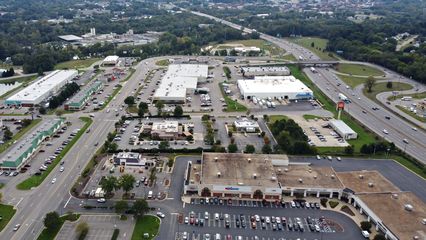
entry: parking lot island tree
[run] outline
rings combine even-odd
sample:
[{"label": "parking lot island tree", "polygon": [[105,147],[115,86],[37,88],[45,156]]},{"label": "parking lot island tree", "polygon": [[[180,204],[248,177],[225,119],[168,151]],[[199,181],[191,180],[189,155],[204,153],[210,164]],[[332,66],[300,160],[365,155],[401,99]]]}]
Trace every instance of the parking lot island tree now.
[{"label": "parking lot island tree", "polygon": [[60,218],[58,213],[54,211],[55,212],[51,212],[47,213],[43,221],[44,225],[48,231],[53,231],[59,227],[60,225]]},{"label": "parking lot island tree", "polygon": [[164,107],[164,102],[160,100],[156,102],[155,107],[157,108],[157,112],[158,116],[161,116],[162,115],[162,111]]},{"label": "parking lot island tree", "polygon": [[142,217],[143,216],[149,211],[149,206],[146,200],[144,199],[139,199],[135,201],[132,207],[132,211],[135,217],[138,218]]},{"label": "parking lot island tree", "polygon": [[148,112],[148,104],[144,102],[140,102],[138,106],[138,116],[142,118],[144,115],[145,114]]},{"label": "parking lot island tree", "polygon": [[118,214],[122,214],[127,210],[129,209],[129,205],[128,205],[127,201],[121,200],[116,202],[114,208],[115,208],[115,212]]},{"label": "parking lot island tree", "polygon": [[245,153],[249,153],[251,154],[255,152],[256,150],[254,146],[255,145],[247,144],[245,148],[245,152],[244,150]]},{"label": "parking lot island tree", "polygon": [[133,96],[129,96],[125,98],[124,103],[128,105],[130,107],[132,107],[135,103],[135,98]]},{"label": "parking lot island tree", "polygon": [[134,176],[130,174],[123,174],[119,179],[119,183],[121,187],[125,192],[126,196],[130,190],[131,191],[134,187],[134,185],[136,181]]},{"label": "parking lot island tree", "polygon": [[102,179],[101,178],[100,185],[101,187],[105,192],[107,196],[111,196],[111,195],[114,190],[118,190],[120,187],[118,180],[115,176],[108,176]]},{"label": "parking lot island tree", "polygon": [[183,111],[182,107],[178,105],[178,106],[175,107],[174,112],[174,116],[177,117],[182,117],[183,113]]},{"label": "parking lot island tree", "polygon": [[228,145],[228,152],[231,153],[236,153],[238,150],[238,148],[236,144],[232,143]]}]

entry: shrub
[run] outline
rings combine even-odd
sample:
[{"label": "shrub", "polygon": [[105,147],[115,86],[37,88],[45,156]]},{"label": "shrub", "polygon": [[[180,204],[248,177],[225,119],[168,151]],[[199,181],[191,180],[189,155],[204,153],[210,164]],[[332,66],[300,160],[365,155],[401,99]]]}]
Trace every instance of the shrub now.
[{"label": "shrub", "polygon": [[118,238],[120,230],[118,229],[114,229],[113,236],[112,234],[111,240],[116,240]]},{"label": "shrub", "polygon": [[327,205],[328,199],[324,198],[321,198],[320,201],[321,205],[326,208],[327,207],[326,203]]},{"label": "shrub", "polygon": [[339,206],[339,202],[335,201],[329,201],[329,203],[330,207],[334,209],[338,204]]},{"label": "shrub", "polygon": [[371,222],[367,221],[362,221],[360,224],[360,226],[362,230],[370,232],[370,230],[372,226]]}]

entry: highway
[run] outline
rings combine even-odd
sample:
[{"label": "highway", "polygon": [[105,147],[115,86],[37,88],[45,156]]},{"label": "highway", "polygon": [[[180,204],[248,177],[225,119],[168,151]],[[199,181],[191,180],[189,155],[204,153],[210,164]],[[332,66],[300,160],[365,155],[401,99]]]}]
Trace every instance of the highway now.
[{"label": "highway", "polygon": [[[426,134],[422,131],[414,131],[412,125],[398,116],[358,92],[355,99],[352,95],[353,90],[337,86],[338,83],[344,84],[335,74],[324,69],[318,68],[318,73],[313,73],[307,69],[303,70],[317,86],[331,99],[335,102],[339,101],[337,93],[341,92],[351,99],[352,103],[346,105],[345,111],[355,118],[364,125],[379,135],[392,142],[399,148],[408,154],[426,164]],[[300,46],[285,40],[268,35],[260,32],[260,38],[275,44],[298,58],[301,57],[305,60],[320,60],[320,58],[310,51]],[[386,74],[386,79],[393,81],[405,82],[418,87],[424,88],[421,84],[398,74],[385,68],[380,67]],[[193,14],[211,19],[236,29],[242,29],[242,26],[203,13],[191,11]],[[251,33],[253,29],[244,28],[244,32]],[[386,129],[390,133],[385,135],[382,130]],[[381,109],[376,111],[372,110],[373,106]],[[360,64],[373,65],[368,63],[354,62]],[[386,120],[384,116],[389,116],[391,120]],[[408,144],[404,143],[402,139],[407,139]],[[348,61],[341,61],[343,62],[352,63]]]},{"label": "highway", "polygon": [[[105,110],[95,113],[91,127],[91,133],[82,136],[81,138],[66,155],[63,160],[67,163],[67,169],[57,177],[56,183],[52,184],[51,180],[55,177],[54,170],[39,187],[25,192],[20,191],[13,187],[6,188],[3,194],[9,198],[15,197],[21,199],[16,206],[17,211],[15,215],[4,230],[0,234],[0,239],[20,240],[35,239],[43,229],[43,218],[47,212],[54,211],[61,207],[60,204],[70,198],[70,190],[73,184],[77,179],[89,159],[91,159],[96,151],[94,144],[98,142],[102,143],[106,138],[107,134],[114,129],[114,124],[117,120],[114,110],[107,113],[107,108],[118,108],[133,89],[137,87],[140,80],[143,79],[148,72],[148,68],[152,69],[155,65],[156,58],[152,58],[141,62],[136,67],[136,71],[127,82],[121,83],[123,87],[117,96],[113,99]],[[81,116],[88,116],[88,114],[81,113],[68,114],[66,118],[77,118]],[[17,224],[21,224],[19,230],[15,232],[11,229]]]}]

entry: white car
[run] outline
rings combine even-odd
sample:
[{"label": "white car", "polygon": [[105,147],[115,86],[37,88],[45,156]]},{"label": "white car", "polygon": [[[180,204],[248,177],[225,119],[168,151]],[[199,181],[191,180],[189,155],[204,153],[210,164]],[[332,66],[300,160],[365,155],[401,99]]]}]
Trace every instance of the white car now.
[{"label": "white car", "polygon": [[208,220],[209,218],[209,213],[207,212],[205,212],[205,219]]},{"label": "white car", "polygon": [[57,179],[55,178],[53,178],[51,182],[53,185],[55,183]]},{"label": "white car", "polygon": [[20,227],[21,225],[20,224],[16,224],[13,229],[13,231],[17,231]]},{"label": "white car", "polygon": [[341,161],[341,157],[337,157],[335,158],[339,161]]},{"label": "white car", "polygon": [[417,131],[417,128],[415,127],[413,127],[412,130]]},{"label": "white car", "polygon": [[59,171],[62,172],[64,171],[64,167],[62,166],[61,166]]},{"label": "white car", "polygon": [[165,218],[165,214],[161,212],[157,212],[156,215],[161,218]]},{"label": "white car", "polygon": [[97,199],[97,202],[100,203],[105,203],[106,201],[106,199],[105,198],[104,198]]},{"label": "white car", "polygon": [[383,133],[388,134],[390,133],[385,129],[383,129]]}]

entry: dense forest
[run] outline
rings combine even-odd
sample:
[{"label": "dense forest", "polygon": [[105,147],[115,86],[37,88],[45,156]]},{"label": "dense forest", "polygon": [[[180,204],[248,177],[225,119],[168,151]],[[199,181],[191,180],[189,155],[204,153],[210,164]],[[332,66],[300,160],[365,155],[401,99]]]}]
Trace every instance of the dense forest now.
[{"label": "dense forest", "polygon": [[[201,7],[194,8],[254,29],[279,37],[302,36],[318,36],[329,40],[327,50],[340,54],[344,59],[372,62],[386,67],[426,84],[426,15],[424,11],[426,3],[418,0],[408,0],[404,1],[383,1],[368,11],[380,17],[373,19],[368,18],[364,21],[358,23],[347,19],[356,13],[348,11],[335,12],[333,16],[310,12],[279,12],[275,8],[266,6],[260,9],[250,7],[232,10],[208,9]],[[397,41],[392,37],[403,32],[418,35],[419,47],[411,46],[396,52]],[[255,17],[256,13],[268,13],[269,17]]]},{"label": "dense forest", "polygon": [[[4,61],[9,56],[15,65],[22,65],[24,72],[28,73],[52,70],[56,63],[66,61],[77,55],[81,58],[92,56],[103,56],[113,54],[146,58],[152,56],[175,54],[198,54],[202,46],[211,42],[222,42],[226,40],[243,39],[241,32],[212,22],[210,20],[187,13],[170,13],[159,8],[157,4],[151,3],[132,2],[131,6],[119,4],[113,1],[106,7],[101,7],[84,3],[71,5],[68,1],[63,0],[47,1],[28,1],[27,5],[20,0],[8,2],[12,4],[8,8],[0,7],[5,11],[11,12],[0,16],[0,60]],[[97,44],[86,47],[65,46],[58,38],[59,35],[72,34],[79,35],[89,32],[90,27],[95,27],[98,33],[122,33],[132,28],[135,33],[143,33],[147,31],[155,31],[164,32],[158,42],[141,46],[127,46],[119,47],[112,44]],[[101,9],[101,13],[83,18],[74,18],[82,9]],[[52,24],[46,20],[61,17],[73,19],[70,23]],[[45,11],[35,11],[41,7],[49,10]],[[201,28],[198,24],[212,24]],[[148,14],[151,18],[139,18]],[[42,2],[49,7],[34,2]]]}]

